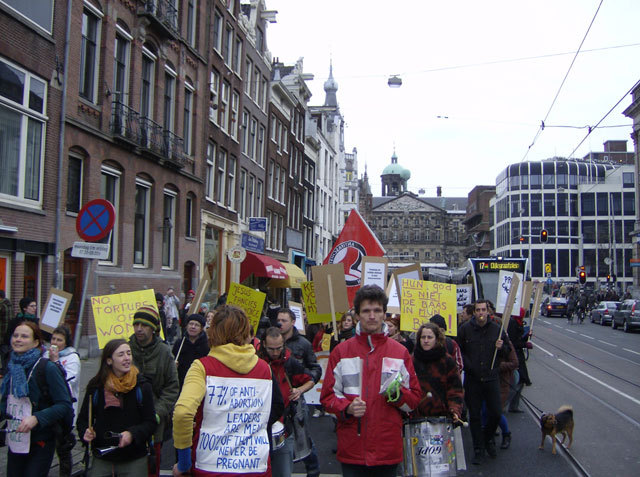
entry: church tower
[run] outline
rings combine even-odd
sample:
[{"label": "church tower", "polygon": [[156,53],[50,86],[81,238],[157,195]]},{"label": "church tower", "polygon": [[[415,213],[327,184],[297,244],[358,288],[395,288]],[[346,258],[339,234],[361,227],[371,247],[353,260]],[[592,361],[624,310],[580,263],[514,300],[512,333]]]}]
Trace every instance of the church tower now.
[{"label": "church tower", "polygon": [[407,183],[411,175],[410,171],[404,168],[398,164],[398,158],[394,149],[390,164],[386,166],[381,175],[382,187],[382,196],[397,196],[407,191]]}]

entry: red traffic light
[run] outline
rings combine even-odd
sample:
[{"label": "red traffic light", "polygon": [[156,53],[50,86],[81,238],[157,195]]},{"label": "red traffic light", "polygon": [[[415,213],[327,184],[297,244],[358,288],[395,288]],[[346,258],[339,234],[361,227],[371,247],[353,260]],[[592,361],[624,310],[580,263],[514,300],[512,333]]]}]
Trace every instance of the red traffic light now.
[{"label": "red traffic light", "polygon": [[581,284],[585,284],[587,276],[585,271],[581,270],[579,273],[579,280]]},{"label": "red traffic light", "polygon": [[540,233],[540,242],[543,243],[547,243],[548,239],[548,232],[546,229],[542,229]]}]

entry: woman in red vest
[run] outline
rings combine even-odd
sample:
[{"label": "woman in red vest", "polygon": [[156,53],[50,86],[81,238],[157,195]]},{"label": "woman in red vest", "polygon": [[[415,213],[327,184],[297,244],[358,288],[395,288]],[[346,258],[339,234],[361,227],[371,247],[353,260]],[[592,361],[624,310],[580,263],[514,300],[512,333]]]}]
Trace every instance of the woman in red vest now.
[{"label": "woman in red vest", "polygon": [[211,350],[207,356],[194,361],[186,376],[181,394],[175,406],[173,432],[174,444],[178,452],[178,461],[173,470],[174,477],[188,473],[194,476],[225,476],[241,474],[249,477],[272,476],[269,457],[271,425],[282,415],[284,405],[278,385],[274,386],[271,372],[267,363],[257,357],[255,349],[251,344],[251,328],[245,313],[239,308],[224,304],[216,310],[207,334]]}]

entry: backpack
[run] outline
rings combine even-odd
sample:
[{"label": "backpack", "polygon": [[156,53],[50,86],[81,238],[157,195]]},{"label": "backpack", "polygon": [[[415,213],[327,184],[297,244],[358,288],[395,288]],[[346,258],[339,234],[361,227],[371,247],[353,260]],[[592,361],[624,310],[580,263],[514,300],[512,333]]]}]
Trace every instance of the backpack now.
[{"label": "backpack", "polygon": [[[66,413],[61,420],[54,424],[53,428],[55,437],[58,444],[64,444],[64,448],[72,449],[76,441],[73,431],[74,411],[72,406]],[[53,405],[53,400],[50,394],[48,384],[46,378],[46,365],[50,360],[46,358],[41,358],[36,364],[33,373],[37,384],[42,394],[40,401],[38,404],[40,410]],[[69,398],[72,403],[77,401],[73,396],[66,377],[66,372],[61,364],[58,362],[51,361],[62,377],[65,383]]]}]

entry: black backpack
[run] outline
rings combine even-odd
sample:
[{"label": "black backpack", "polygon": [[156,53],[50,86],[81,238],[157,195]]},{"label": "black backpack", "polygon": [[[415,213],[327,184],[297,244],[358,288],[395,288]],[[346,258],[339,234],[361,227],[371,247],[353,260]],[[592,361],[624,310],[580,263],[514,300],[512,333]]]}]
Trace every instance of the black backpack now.
[{"label": "black backpack", "polygon": [[[56,422],[53,426],[54,434],[57,441],[70,449],[74,447],[75,443],[75,437],[73,434],[73,429],[74,411],[72,406],[60,421]],[[46,365],[50,360],[46,358],[41,358],[36,364],[33,373],[41,393],[41,398],[38,404],[39,409],[43,409],[49,407],[54,403],[50,393],[48,384],[46,378]],[[69,398],[72,403],[76,401],[71,392],[66,376],[66,372],[60,362],[52,362],[65,382]]]}]

